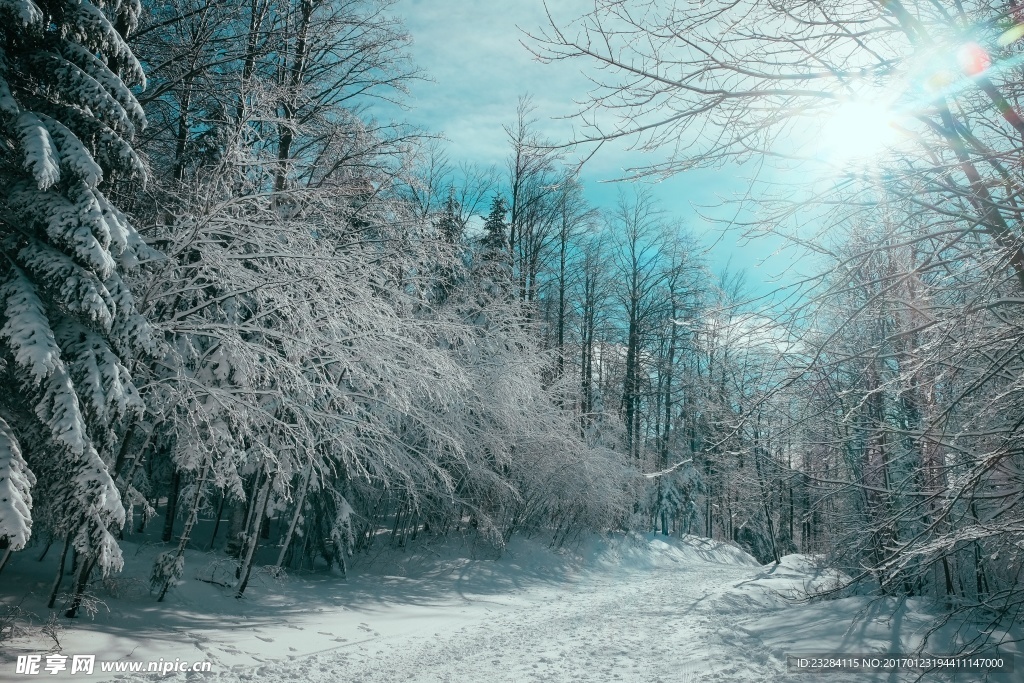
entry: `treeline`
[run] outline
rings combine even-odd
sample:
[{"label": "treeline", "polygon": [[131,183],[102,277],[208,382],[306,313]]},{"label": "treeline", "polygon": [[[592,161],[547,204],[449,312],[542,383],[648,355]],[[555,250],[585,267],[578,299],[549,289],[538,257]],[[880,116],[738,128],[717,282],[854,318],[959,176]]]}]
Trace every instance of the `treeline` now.
[{"label": "treeline", "polygon": [[388,2],[288,0],[153,3],[3,2],[5,48],[0,96],[4,111],[2,317],[4,388],[0,406],[0,566],[32,545],[59,555],[49,606],[67,589],[72,617],[90,580],[122,567],[120,543],[159,524],[166,545],[149,578],[159,600],[183,576],[186,548],[224,549],[237,560],[235,592],[242,595],[260,550],[284,568],[346,567],[347,557],[383,542],[399,545],[468,530],[499,549],[515,533],[542,534],[557,546],[584,530],[644,528],[729,536],[760,551],[773,546],[774,508],[750,505],[740,478],[749,466],[727,463],[722,438],[731,423],[737,372],[757,351],[737,328],[735,293],[712,281],[682,223],[665,215],[644,191],[623,192],[615,210],[591,208],[565,160],[539,137],[527,97],[509,117],[507,158],[487,169],[452,162],[440,141],[410,126],[372,118],[373,101],[398,99],[418,73],[405,54],[409,38]]}]

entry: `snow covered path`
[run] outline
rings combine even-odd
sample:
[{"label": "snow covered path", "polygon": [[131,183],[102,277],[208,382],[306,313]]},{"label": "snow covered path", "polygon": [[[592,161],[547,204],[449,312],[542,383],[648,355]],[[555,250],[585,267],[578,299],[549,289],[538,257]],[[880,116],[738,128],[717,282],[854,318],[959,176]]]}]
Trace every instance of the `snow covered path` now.
[{"label": "snow covered path", "polygon": [[[749,638],[740,643],[731,633],[744,615],[724,610],[723,593],[731,586],[754,576],[756,569],[708,565],[699,568],[656,567],[639,577],[591,576],[569,589],[534,593],[522,604],[503,609],[475,623],[448,630],[421,634],[402,643],[369,644],[358,653],[321,655],[288,670],[300,669],[305,680],[402,681],[692,681],[777,680],[785,667],[762,650],[748,650]],[[285,679],[286,669],[266,671],[269,679]]]},{"label": "snow covered path", "polygon": [[[737,551],[710,548],[722,561],[689,561],[676,549],[662,543],[666,552],[645,568],[611,563],[566,581],[521,586],[506,593],[473,594],[457,588],[456,595],[439,595],[429,604],[356,608],[341,617],[350,623],[333,624],[338,633],[355,625],[361,636],[322,652],[256,666],[237,666],[202,678],[219,681],[397,682],[401,681],[772,681],[785,679],[785,660],[771,654],[756,637],[741,630],[741,623],[752,618],[751,601],[735,599],[735,587],[760,575],[764,570]],[[488,586],[488,579],[465,575],[453,585]],[[331,633],[332,624],[321,622],[320,635]]]},{"label": "snow covered path", "polygon": [[[120,585],[119,596],[106,594],[107,608],[60,634],[63,654],[96,653],[98,661],[142,666],[138,674],[97,669],[94,675],[45,675],[48,680],[109,682],[340,683],[586,681],[636,683],[706,681],[749,683],[819,680],[842,683],[914,681],[916,673],[789,674],[785,654],[912,652],[931,622],[926,604],[856,596],[807,605],[789,602],[783,594],[829,584],[835,574],[818,570],[806,556],[787,556],[779,566],[762,566],[737,548],[700,538],[672,539],[652,536],[628,539],[594,539],[575,553],[554,553],[535,541],[517,540],[500,559],[474,559],[477,547],[425,546],[417,553],[393,552],[355,559],[362,563],[349,581],[323,573],[276,577],[261,569],[243,601],[211,581],[231,568],[217,554],[195,554],[187,578],[158,606],[146,591],[130,595],[131,579]],[[42,635],[29,633],[8,642],[9,652],[0,651],[0,681],[28,679],[12,676],[15,656],[44,652],[50,645]],[[209,662],[210,673],[147,673],[144,665],[158,661]],[[32,602],[47,591],[45,577],[25,572],[17,581],[31,590],[25,608],[43,612]],[[132,556],[136,575],[151,562],[157,546]],[[1018,680],[1013,673],[989,678],[1000,683]],[[927,674],[925,681],[942,681],[949,677]],[[34,560],[21,569],[39,572]],[[982,680],[976,674],[958,680]]]}]

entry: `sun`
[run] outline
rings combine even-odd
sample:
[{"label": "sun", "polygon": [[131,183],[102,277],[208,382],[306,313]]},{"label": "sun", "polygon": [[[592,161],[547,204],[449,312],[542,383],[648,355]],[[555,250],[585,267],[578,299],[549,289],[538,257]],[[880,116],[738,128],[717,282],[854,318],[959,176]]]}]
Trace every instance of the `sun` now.
[{"label": "sun", "polygon": [[847,101],[840,104],[824,123],[819,144],[819,155],[830,163],[845,167],[870,165],[882,154],[896,142],[899,134],[896,126],[894,113],[882,103],[862,101]]}]

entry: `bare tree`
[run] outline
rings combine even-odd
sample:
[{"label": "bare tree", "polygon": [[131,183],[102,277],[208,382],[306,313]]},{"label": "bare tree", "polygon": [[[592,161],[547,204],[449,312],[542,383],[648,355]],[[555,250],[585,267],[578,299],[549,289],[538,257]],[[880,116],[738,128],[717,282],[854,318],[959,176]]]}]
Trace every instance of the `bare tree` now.
[{"label": "bare tree", "polygon": [[611,218],[611,231],[616,243],[614,257],[617,285],[614,295],[622,311],[625,337],[622,410],[626,431],[626,449],[632,458],[639,459],[643,438],[641,423],[641,406],[648,381],[649,347],[653,324],[660,315],[663,302],[658,295],[666,277],[661,261],[668,237],[662,215],[648,192],[639,189],[631,199],[623,193]]},{"label": "bare tree", "polygon": [[536,120],[530,117],[534,107],[529,97],[521,97],[518,104],[515,124],[504,128],[512,149],[508,160],[509,216],[509,246],[514,262],[514,270],[519,286],[519,297],[525,301],[533,301],[537,298],[538,280],[542,257],[553,241],[559,214],[557,187],[567,179],[556,170],[557,155],[546,142],[538,137]]}]

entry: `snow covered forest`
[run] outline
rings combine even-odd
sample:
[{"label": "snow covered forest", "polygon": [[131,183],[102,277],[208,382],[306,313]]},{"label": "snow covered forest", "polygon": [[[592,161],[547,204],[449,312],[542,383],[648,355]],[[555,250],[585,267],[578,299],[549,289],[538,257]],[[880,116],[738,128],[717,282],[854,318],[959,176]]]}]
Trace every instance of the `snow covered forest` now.
[{"label": "snow covered forest", "polygon": [[[145,579],[153,601],[167,601],[187,575],[186,551],[210,551],[232,560],[231,594],[243,597],[255,567],[347,574],[352,558],[386,545],[415,555],[425,540],[467,537],[498,552],[516,537],[538,537],[557,549],[595,531],[690,534],[738,545],[765,564],[795,553],[818,556],[864,591],[934,600],[947,615],[969,615],[995,635],[1012,625],[1024,603],[1024,121],[1024,15],[1015,1],[597,0],[574,21],[527,28],[524,44],[543,61],[571,61],[594,79],[588,100],[579,105],[575,140],[548,140],[527,93],[507,116],[504,152],[485,167],[451,157],[441,132],[418,127],[414,107],[400,121],[379,117],[380,103],[401,103],[410,83],[426,77],[411,60],[401,4],[387,0],[0,0],[0,373],[0,599],[18,593],[3,577],[12,566],[57,557],[47,606],[73,618],[103,578],[122,571],[124,546],[142,539],[163,544]],[[726,199],[754,251],[780,242],[801,255],[791,278],[770,295],[745,286],[743,272],[718,269],[705,258],[699,215],[672,215],[651,193],[648,181],[705,167],[758,169],[748,191]],[[622,140],[648,152],[601,207],[587,201],[578,160]]]}]

